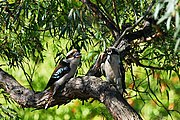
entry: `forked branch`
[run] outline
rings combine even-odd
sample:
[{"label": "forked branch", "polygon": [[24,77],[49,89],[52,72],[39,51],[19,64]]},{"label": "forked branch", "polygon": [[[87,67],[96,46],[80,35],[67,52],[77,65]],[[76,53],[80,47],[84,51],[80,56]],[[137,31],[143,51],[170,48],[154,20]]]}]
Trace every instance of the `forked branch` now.
[{"label": "forked branch", "polygon": [[[77,98],[84,100],[86,100],[89,98],[93,98],[105,104],[105,105],[108,109],[114,118],[114,119],[123,120],[131,120],[129,119],[137,120],[141,120],[141,118],[139,114],[130,106],[113,86],[109,85],[109,83],[104,81],[100,78],[91,76],[86,76],[82,77],[79,77],[70,79],[64,86],[63,89],[59,90],[52,99],[49,104],[49,107],[53,107],[52,106],[65,104],[71,101],[72,99]],[[51,91],[47,90],[40,92],[36,93],[31,90],[28,89],[19,84],[13,77],[1,69],[0,70],[0,88],[4,89],[4,91],[8,93],[13,100],[23,107],[30,107],[40,109],[44,109],[47,102],[49,100],[50,92]]]}]

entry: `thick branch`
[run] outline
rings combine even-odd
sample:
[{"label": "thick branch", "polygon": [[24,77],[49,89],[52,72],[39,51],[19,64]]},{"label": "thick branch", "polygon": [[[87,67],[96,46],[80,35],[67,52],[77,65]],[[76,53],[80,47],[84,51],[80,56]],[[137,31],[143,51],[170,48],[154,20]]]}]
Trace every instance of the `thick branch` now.
[{"label": "thick branch", "polygon": [[[137,120],[141,119],[141,118],[125,100],[113,86],[110,86],[108,82],[106,82],[99,78],[91,76],[86,76],[84,77],[72,78],[65,84],[64,88],[58,91],[57,93],[49,103],[49,107],[57,105],[60,105],[68,103],[71,100],[75,98],[83,99],[84,100],[89,98],[93,98],[105,104],[108,109],[115,119],[122,120],[131,120],[129,119]],[[49,100],[50,94],[50,90],[42,91],[44,92],[35,93],[32,91],[20,85],[12,76],[0,69],[0,87],[4,89],[10,96],[11,98],[23,107],[31,107],[40,109],[45,108],[45,106]]]}]

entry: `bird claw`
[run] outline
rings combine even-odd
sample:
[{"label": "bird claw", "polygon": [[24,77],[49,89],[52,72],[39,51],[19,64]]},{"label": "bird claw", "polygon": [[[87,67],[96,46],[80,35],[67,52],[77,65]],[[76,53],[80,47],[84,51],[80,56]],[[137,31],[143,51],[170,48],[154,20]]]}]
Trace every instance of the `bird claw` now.
[{"label": "bird claw", "polygon": [[45,109],[49,108],[48,107],[48,102],[45,106]]},{"label": "bird claw", "polygon": [[45,109],[47,109],[48,108],[51,101],[51,99],[50,101],[51,97],[45,105]]},{"label": "bird claw", "polygon": [[47,109],[48,108],[50,103],[52,102],[53,98],[53,94],[51,94],[47,101],[47,103],[45,105],[45,109]]}]

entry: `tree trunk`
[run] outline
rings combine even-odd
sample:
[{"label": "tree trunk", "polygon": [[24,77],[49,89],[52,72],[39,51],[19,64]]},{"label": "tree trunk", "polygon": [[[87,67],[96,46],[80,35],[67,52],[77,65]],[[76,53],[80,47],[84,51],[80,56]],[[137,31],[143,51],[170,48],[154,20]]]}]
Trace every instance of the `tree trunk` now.
[{"label": "tree trunk", "polygon": [[92,76],[88,76],[73,78],[68,81],[61,90],[60,89],[56,95],[51,99],[51,94],[50,90],[46,90],[41,92],[36,93],[31,90],[28,89],[19,84],[13,77],[1,69],[0,70],[0,87],[5,90],[9,95],[10,93],[10,97],[23,107],[31,107],[39,109],[44,109],[48,101],[48,107],[52,107],[52,106],[65,104],[71,101],[72,99],[77,98],[82,100],[86,100],[89,98],[93,98],[105,104],[105,105],[108,109],[114,118],[114,119],[121,120],[139,120],[143,119],[140,116],[126,101],[114,87],[110,85],[109,84],[108,82],[104,81],[100,78]]}]

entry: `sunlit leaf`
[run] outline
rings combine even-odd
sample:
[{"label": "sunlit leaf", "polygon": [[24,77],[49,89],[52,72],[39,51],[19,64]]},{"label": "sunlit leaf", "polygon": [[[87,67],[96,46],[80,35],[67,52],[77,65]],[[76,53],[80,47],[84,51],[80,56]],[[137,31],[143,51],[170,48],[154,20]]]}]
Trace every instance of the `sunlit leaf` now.
[{"label": "sunlit leaf", "polygon": [[175,106],[175,104],[174,103],[170,103],[168,107],[168,110],[173,110]]},{"label": "sunlit leaf", "polygon": [[69,13],[68,18],[71,19],[73,14],[74,9],[72,8]]},{"label": "sunlit leaf", "polygon": [[166,7],[167,11],[167,14],[169,14],[173,12],[174,11],[175,1],[177,0],[171,0],[173,1],[168,1],[167,8]]},{"label": "sunlit leaf", "polygon": [[172,18],[170,15],[167,20],[167,24],[166,25],[168,31],[170,28],[171,17]]},{"label": "sunlit leaf", "polygon": [[180,18],[179,13],[180,12],[176,11],[175,22],[176,28],[179,28],[180,26]]},{"label": "sunlit leaf", "polygon": [[180,38],[178,38],[174,49],[175,53],[179,48],[180,44]]},{"label": "sunlit leaf", "polygon": [[169,17],[169,14],[166,14],[160,18],[157,23],[158,24],[159,24],[165,20]]},{"label": "sunlit leaf", "polygon": [[155,10],[154,17],[156,20],[158,17],[159,11],[162,9],[163,5],[159,3],[158,3]]},{"label": "sunlit leaf", "polygon": [[175,40],[176,38],[177,37],[179,32],[180,32],[180,27],[178,27],[175,32],[173,37],[174,37]]}]

